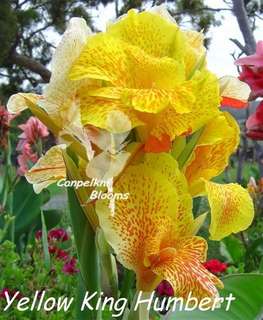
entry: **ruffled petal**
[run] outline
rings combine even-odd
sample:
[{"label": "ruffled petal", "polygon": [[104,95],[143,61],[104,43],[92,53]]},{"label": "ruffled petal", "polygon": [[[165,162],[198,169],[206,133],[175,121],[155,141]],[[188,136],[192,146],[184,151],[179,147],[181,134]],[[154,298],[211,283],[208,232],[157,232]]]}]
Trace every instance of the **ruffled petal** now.
[{"label": "ruffled petal", "polygon": [[191,112],[182,114],[178,114],[173,108],[167,108],[155,116],[150,119],[143,115],[141,117],[146,122],[153,125],[152,126],[151,134],[159,138],[163,134],[169,135],[172,141],[177,136],[194,132],[207,123],[211,119],[217,116],[219,112],[218,107],[220,105],[219,90],[216,77],[208,71],[205,71],[198,74],[192,79],[191,83],[193,90],[192,90],[195,97],[195,102],[191,109]]},{"label": "ruffled petal", "polygon": [[7,108],[10,113],[18,113],[28,108],[30,103],[32,104],[36,104],[37,102],[41,97],[41,96],[35,94],[27,93],[17,93],[19,94],[15,94],[10,97],[7,104]]},{"label": "ruffled petal", "polygon": [[144,163],[151,168],[163,174],[173,185],[177,193],[180,200],[176,214],[176,223],[178,226],[178,232],[177,236],[184,236],[192,234],[193,230],[194,222],[192,211],[192,199],[188,190],[188,185],[185,177],[179,169],[177,161],[169,154],[163,153],[157,154],[146,154],[144,157]]},{"label": "ruffled petal", "polygon": [[223,185],[207,181],[206,180],[205,185],[209,203],[210,204],[211,212],[210,238],[213,240],[220,240],[228,235],[242,231],[248,228],[252,222],[254,217],[254,211],[253,202],[247,190],[236,184],[231,184]]},{"label": "ruffled petal", "polygon": [[206,126],[200,138],[196,147],[192,158],[187,165],[185,172],[186,177],[190,186],[191,195],[196,196],[205,191],[203,179],[209,180],[214,177],[220,174],[225,168],[228,165],[229,157],[236,149],[239,143],[239,128],[234,118],[228,113],[224,112],[219,114],[219,116],[209,122]]},{"label": "ruffled petal", "polygon": [[218,278],[205,269],[202,263],[206,260],[207,243],[203,238],[197,237],[187,237],[179,240],[175,248],[164,249],[160,254],[160,256],[156,262],[154,262],[154,257],[152,257],[152,270],[163,279],[167,280],[173,287],[175,296],[187,299],[187,298],[190,293],[199,300],[206,297],[212,298],[216,298],[218,295],[217,287],[222,289],[223,283]]},{"label": "ruffled petal", "polygon": [[63,157],[62,150],[67,146],[63,145],[57,145],[48,150],[46,154],[40,158],[37,162],[25,175],[26,178],[29,183],[33,184],[34,192],[39,193],[45,188],[51,184],[57,182],[58,180],[66,178],[66,169]]},{"label": "ruffled petal", "polygon": [[[144,124],[143,121],[138,118],[136,112],[132,109],[127,108],[121,103],[117,101],[113,100],[108,100],[101,98],[92,97],[86,96],[82,96],[80,100],[81,116],[81,120],[83,125],[92,125],[99,128],[104,129],[110,132],[115,133],[119,133],[127,131],[133,128]],[[119,121],[113,121],[113,119],[117,119]]]},{"label": "ruffled petal", "polygon": [[127,15],[125,15],[115,23],[109,25],[106,32],[115,37],[140,48],[144,51],[151,55],[158,57],[170,56],[177,48],[180,44],[178,38],[180,31],[176,23],[162,16],[156,12],[149,12],[145,11],[140,13],[135,10],[130,10]]}]

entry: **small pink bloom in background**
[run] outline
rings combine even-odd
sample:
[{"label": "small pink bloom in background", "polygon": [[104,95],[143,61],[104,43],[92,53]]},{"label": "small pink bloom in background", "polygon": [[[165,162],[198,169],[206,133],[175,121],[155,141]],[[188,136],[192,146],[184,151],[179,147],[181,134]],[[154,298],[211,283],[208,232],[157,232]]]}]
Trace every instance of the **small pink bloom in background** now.
[{"label": "small pink bloom in background", "polygon": [[42,236],[42,230],[37,230],[35,234],[35,238],[38,240],[41,240]]},{"label": "small pink bloom in background", "polygon": [[37,154],[32,152],[31,146],[27,143],[25,143],[22,150],[21,150],[22,152],[18,155],[17,159],[19,167],[17,172],[18,172],[19,175],[24,175],[30,168],[33,164],[37,162],[38,158]]},{"label": "small pink bloom in background", "polygon": [[174,296],[174,291],[172,287],[168,281],[164,280],[158,285],[158,287],[156,289],[157,294],[160,296]]},{"label": "small pink bloom in background", "polygon": [[19,125],[19,128],[24,132],[18,137],[23,140],[24,140],[30,144],[32,145],[32,144],[36,143],[39,139],[47,137],[49,134],[47,127],[39,120],[35,117],[31,116],[27,121],[25,124]]},{"label": "small pink bloom in background", "polygon": [[9,130],[10,127],[9,127],[11,120],[17,115],[14,115],[10,114],[4,106],[0,106],[0,147],[6,149],[7,147],[7,141],[8,143],[7,137]]},{"label": "small pink bloom in background", "polygon": [[59,248],[55,246],[49,246],[48,249],[49,249],[49,253],[55,256],[57,259],[62,260],[67,260],[69,258],[69,254],[66,251]]},{"label": "small pink bloom in background", "polygon": [[40,139],[47,137],[49,134],[47,127],[40,121],[36,118],[31,116],[26,123],[19,126],[23,133],[19,135],[20,140],[17,145],[16,150],[20,153],[17,158],[19,167],[18,172],[19,175],[23,175],[31,168],[33,164],[37,162],[39,155],[32,150],[37,150],[36,145]]},{"label": "small pink bloom in background", "polygon": [[[53,229],[48,232],[48,241],[50,241],[55,240],[64,242],[65,241],[69,240],[69,236],[67,232],[67,231],[62,228],[55,228],[57,229]],[[35,238],[38,240],[40,240],[42,236],[42,230],[37,230],[35,234]]]},{"label": "small pink bloom in background", "polygon": [[71,259],[64,264],[62,271],[66,274],[71,274],[71,275],[79,272],[80,271],[76,268],[77,260],[75,257],[72,257]]},{"label": "small pink bloom in background", "polygon": [[252,98],[254,99],[258,97],[262,97],[263,95],[263,41],[258,41],[256,49],[256,53],[252,55],[245,57],[240,58],[236,60],[235,64],[241,66],[241,70],[239,78],[241,81],[245,82],[249,85],[252,92]]},{"label": "small pink bloom in background", "polygon": [[258,68],[263,67],[263,41],[258,41],[257,44],[256,49],[256,53],[252,55],[246,56],[248,57],[243,57],[236,60],[235,64],[240,65],[244,65],[253,66]]},{"label": "small pink bloom in background", "polygon": [[239,77],[240,80],[248,84],[251,90],[252,94],[252,98],[261,97],[263,96],[263,67],[259,68],[255,68],[247,66],[242,66],[242,68]]},{"label": "small pink bloom in background", "polygon": [[48,236],[48,238],[51,240],[52,239],[64,242],[65,241],[69,240],[69,238],[68,234],[65,230],[61,228],[56,228],[58,229],[53,229],[49,231]]},{"label": "small pink bloom in background", "polygon": [[246,122],[246,128],[247,130],[246,135],[250,138],[254,140],[263,140],[263,101],[261,101],[257,108],[256,112],[249,116],[249,117]]},{"label": "small pink bloom in background", "polygon": [[216,275],[219,274],[224,273],[227,269],[228,268],[227,264],[222,262],[217,259],[212,259],[204,263],[204,266],[207,270]]}]

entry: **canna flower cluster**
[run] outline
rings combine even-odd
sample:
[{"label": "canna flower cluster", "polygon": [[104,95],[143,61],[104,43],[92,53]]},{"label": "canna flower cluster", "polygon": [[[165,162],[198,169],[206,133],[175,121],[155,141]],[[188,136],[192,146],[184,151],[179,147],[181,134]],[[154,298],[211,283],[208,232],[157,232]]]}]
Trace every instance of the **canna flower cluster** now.
[{"label": "canna flower cluster", "polygon": [[[36,192],[66,176],[85,180],[91,177],[112,178],[111,188],[102,192],[129,193],[127,199],[89,201],[90,188],[80,188],[75,192],[81,204],[88,202],[88,206],[82,206],[94,230],[100,227],[122,266],[136,273],[137,289],[147,292],[152,291],[164,280],[171,284],[175,296],[187,297],[190,292],[199,299],[205,297],[216,298],[224,283],[204,267],[208,248],[206,240],[197,234],[209,214],[210,220],[209,232],[211,240],[218,240],[247,228],[252,222],[254,214],[252,201],[247,191],[237,184],[222,185],[211,181],[227,167],[230,155],[235,151],[239,143],[239,128],[234,118],[229,113],[221,111],[221,104],[240,108],[245,107],[250,91],[247,85],[232,77],[217,78],[206,66],[206,51],[203,45],[203,35],[194,31],[183,31],[163,7],[155,7],[150,11],[138,12],[134,10],[108,26],[105,32],[92,34],[83,19],[72,18],[53,59],[51,80],[41,96],[30,94],[18,94],[11,97],[8,104],[9,110],[15,112],[28,108],[48,127],[61,143],[51,148],[26,174],[27,180],[32,183]],[[211,213],[205,212],[196,218],[193,213],[193,198],[198,196],[207,197]],[[67,150],[78,159],[77,166],[73,165]]]}]

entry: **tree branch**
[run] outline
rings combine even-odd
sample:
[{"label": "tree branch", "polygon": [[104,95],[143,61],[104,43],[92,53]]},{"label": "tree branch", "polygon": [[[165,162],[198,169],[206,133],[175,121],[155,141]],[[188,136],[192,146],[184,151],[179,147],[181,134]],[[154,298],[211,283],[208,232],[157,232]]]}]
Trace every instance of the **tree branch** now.
[{"label": "tree branch", "polygon": [[244,48],[246,48],[244,52],[248,55],[252,54],[255,52],[256,48],[256,43],[252,30],[250,26],[249,21],[244,2],[243,0],[232,0],[233,6],[233,12],[236,17],[239,27],[244,39],[245,44]]},{"label": "tree branch", "polygon": [[39,75],[40,75],[44,82],[49,82],[51,76],[51,72],[43,65],[39,62],[33,59],[26,56],[15,53],[14,53],[9,57],[8,61],[9,63],[18,65],[19,66],[28,69],[33,72]]},{"label": "tree branch", "polygon": [[231,41],[243,52],[241,53],[246,53],[246,47],[240,43],[237,39],[230,38],[230,42]]}]

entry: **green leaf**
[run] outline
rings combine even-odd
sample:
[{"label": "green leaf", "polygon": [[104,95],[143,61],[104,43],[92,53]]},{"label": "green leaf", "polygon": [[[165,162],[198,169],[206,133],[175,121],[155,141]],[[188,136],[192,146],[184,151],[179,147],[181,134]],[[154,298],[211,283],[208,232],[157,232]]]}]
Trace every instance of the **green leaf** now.
[{"label": "green leaf", "polygon": [[112,255],[112,250],[110,246],[106,240],[103,231],[99,227],[96,233],[96,240],[100,259],[101,269],[101,277],[102,289],[104,293],[116,299],[118,298],[118,277],[117,266],[115,258],[113,254]]},{"label": "green leaf", "polygon": [[[68,197],[72,224],[75,242],[79,260],[81,273],[84,284],[85,289],[91,293],[98,292],[98,297],[100,294],[100,274],[99,261],[97,253],[95,238],[95,234],[84,213],[73,188],[68,188]],[[84,319],[95,320],[100,319],[98,315],[99,310],[90,310],[85,307],[85,312],[83,312],[83,316],[80,314],[77,319]],[[97,304],[97,299],[92,299],[91,304],[95,308],[96,302]],[[83,293],[83,287],[81,290]]]},{"label": "green leaf", "polygon": [[245,250],[245,249],[242,243],[238,238],[233,236],[230,236],[226,238],[221,242],[221,246],[220,250],[221,254],[227,258],[228,260],[228,262],[237,264],[244,260]]},{"label": "green leaf", "polygon": [[15,222],[15,228],[16,236],[28,231],[29,232],[32,227],[32,225],[36,219],[36,218],[40,217],[40,208],[42,204],[42,194],[37,195],[34,191],[32,185],[27,182],[23,177],[17,184],[14,191],[13,204],[13,213],[16,217]]},{"label": "green leaf", "polygon": [[[48,210],[43,210],[43,212],[47,229],[48,230],[49,230],[57,226],[61,220],[64,212],[61,210],[52,209]],[[37,230],[41,228],[41,219],[39,218],[36,224],[36,228]]]},{"label": "green leaf", "polygon": [[44,254],[44,259],[45,265],[47,269],[50,269],[51,263],[51,262],[48,245],[48,238],[46,225],[44,216],[43,211],[41,211],[41,215],[42,229],[42,242]]},{"label": "green leaf", "polygon": [[232,302],[230,309],[226,311],[227,302],[223,303],[220,309],[213,311],[196,311],[188,312],[184,311],[180,312],[179,310],[170,315],[169,320],[182,320],[186,319],[197,320],[258,320],[263,318],[263,275],[257,274],[238,274],[225,277],[223,281],[226,287],[222,290],[220,290],[220,296],[225,297],[229,296],[232,293],[236,300]]}]

